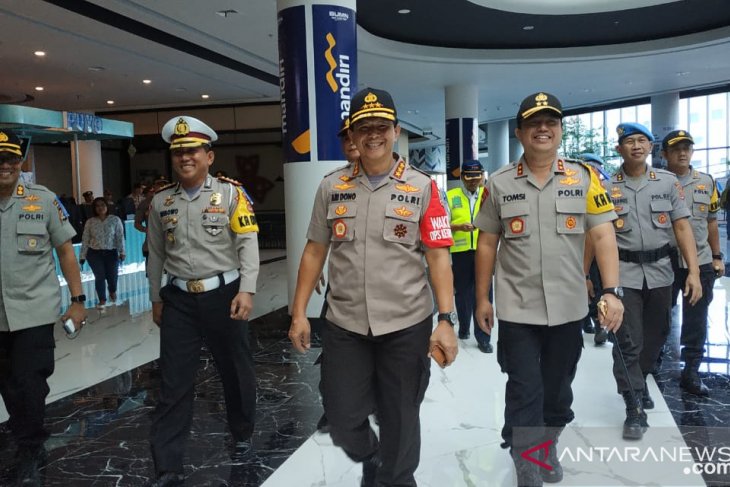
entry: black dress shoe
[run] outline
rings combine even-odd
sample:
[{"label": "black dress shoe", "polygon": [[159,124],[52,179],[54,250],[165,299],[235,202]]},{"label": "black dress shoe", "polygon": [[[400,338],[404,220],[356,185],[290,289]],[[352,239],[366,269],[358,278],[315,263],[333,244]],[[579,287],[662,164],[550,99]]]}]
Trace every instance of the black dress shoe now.
[{"label": "black dress shoe", "polygon": [[325,414],[322,414],[322,415],[319,420],[316,427],[317,431],[324,434],[329,433],[330,429],[330,426],[328,422],[327,418]]},{"label": "black dress shoe", "polygon": [[478,344],[478,348],[481,352],[486,353],[493,353],[493,347],[490,342],[485,344],[479,343]]},{"label": "black dress shoe", "polygon": [[595,345],[602,345],[607,341],[608,337],[608,333],[605,328],[599,327],[594,336],[594,341]]},{"label": "black dress shoe", "polygon": [[145,487],[169,487],[184,486],[184,475],[179,473],[166,472],[157,476],[157,477],[154,481],[150,481]]},{"label": "black dress shoe", "polygon": [[642,408],[645,410],[653,409],[655,406],[653,399],[651,397],[647,388],[646,387],[643,391],[642,398]]},{"label": "black dress shoe", "polygon": [[361,480],[361,487],[374,487],[377,475],[377,471],[381,464],[381,462],[378,454],[376,452],[368,459],[362,462],[362,468],[363,474]]},{"label": "black dress shoe", "polygon": [[17,482],[16,485],[26,487],[38,487],[42,486],[39,470],[45,463],[47,459],[47,453],[44,446],[38,447],[21,447],[18,452]]}]

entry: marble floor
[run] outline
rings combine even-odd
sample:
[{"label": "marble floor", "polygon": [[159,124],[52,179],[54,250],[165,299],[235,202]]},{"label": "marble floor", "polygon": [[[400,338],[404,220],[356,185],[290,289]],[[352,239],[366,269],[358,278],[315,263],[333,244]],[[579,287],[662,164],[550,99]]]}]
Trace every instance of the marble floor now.
[{"label": "marble floor", "polygon": [[[648,382],[657,407],[648,412],[649,431],[642,442],[624,442],[619,435],[624,416],[623,400],[615,393],[610,345],[595,347],[592,335],[585,335],[585,346],[574,385],[576,419],[563,434],[557,447],[567,474],[561,485],[611,486],[625,485],[730,485],[730,476],[720,468],[730,457],[696,459],[701,447],[725,446],[730,453],[730,383],[727,318],[730,277],[717,280],[708,341],[710,354],[700,372],[713,393],[703,400],[683,393],[677,386],[679,372],[677,311],[661,372]],[[256,487],[359,486],[360,468],[333,446],[328,435],[315,432],[321,409],[318,392],[319,369],[314,364],[319,349],[301,355],[291,350],[287,338],[285,262],[278,253],[262,253],[261,276],[251,328],[257,373],[257,430],[253,439],[256,454],[244,459],[232,457],[220,382],[208,353],[203,353],[197,379],[193,428],[187,445],[186,486],[249,486]],[[90,323],[74,341],[57,332],[56,372],[52,378],[46,418],[52,437],[48,440],[49,460],[43,471],[45,486],[141,486],[153,474],[147,439],[159,376],[156,364],[160,336],[147,311],[138,312],[131,298],[90,317]],[[473,340],[463,342],[456,363],[443,371],[433,363],[431,381],[422,408],[422,454],[416,476],[419,486],[515,486],[512,463],[505,450],[500,449],[505,377],[500,371],[494,354],[481,354]],[[14,446],[4,423],[0,425],[0,486],[11,485]],[[8,419],[0,402],[0,422]]]}]

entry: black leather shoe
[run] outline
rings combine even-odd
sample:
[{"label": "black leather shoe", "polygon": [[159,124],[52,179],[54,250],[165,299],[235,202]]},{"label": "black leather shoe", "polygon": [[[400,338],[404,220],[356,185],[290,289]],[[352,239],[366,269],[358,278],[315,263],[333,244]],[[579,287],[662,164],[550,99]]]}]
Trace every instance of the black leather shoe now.
[{"label": "black leather shoe", "polygon": [[44,446],[38,447],[21,447],[18,452],[17,481],[16,485],[26,487],[38,487],[42,486],[39,469],[44,466],[47,459],[47,453]]},{"label": "black leather shoe", "polygon": [[699,362],[695,363],[687,363],[681,374],[680,383],[680,387],[689,393],[701,396],[709,396],[709,389],[702,381],[698,374]]},{"label": "black leather shoe", "polygon": [[642,398],[642,408],[645,410],[653,409],[655,406],[654,402],[649,393],[648,389],[645,388],[643,391]]},{"label": "black leather shoe", "polygon": [[595,345],[602,345],[607,341],[608,337],[608,333],[605,328],[599,327],[594,336],[594,341]]},{"label": "black leather shoe", "polygon": [[486,353],[493,353],[493,347],[490,342],[485,344],[479,343],[478,344],[478,348],[481,352]]},{"label": "black leather shoe", "polygon": [[380,466],[381,462],[377,452],[368,459],[362,462],[362,467],[363,473],[361,481],[361,487],[373,487],[376,485],[376,481],[377,471]]},{"label": "black leather shoe", "polygon": [[628,391],[623,393],[624,400],[626,405],[626,418],[623,427],[623,438],[630,440],[638,440],[642,439],[644,433],[648,427],[646,415],[641,407],[641,391],[636,390],[633,395]]},{"label": "black leather shoe", "polygon": [[184,475],[179,473],[167,472],[157,475],[157,477],[154,481],[150,481],[145,487],[175,487],[184,485]]}]

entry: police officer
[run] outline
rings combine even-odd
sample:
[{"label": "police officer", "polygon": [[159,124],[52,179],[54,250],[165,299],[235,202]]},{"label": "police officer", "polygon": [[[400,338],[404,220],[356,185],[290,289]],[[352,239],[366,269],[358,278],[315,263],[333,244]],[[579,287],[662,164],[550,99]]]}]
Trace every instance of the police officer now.
[{"label": "police officer", "polygon": [[[717,212],[719,208],[719,195],[713,178],[709,175],[693,169],[690,163],[692,157],[694,140],[688,131],[676,130],[666,135],[662,142],[663,155],[668,164],[668,169],[676,175],[683,189],[686,204],[691,214],[689,221],[695,238],[702,290],[702,297],[693,307],[685,296],[683,300],[681,335],[681,358],[685,364],[681,375],[680,386],[690,393],[705,396],[709,394],[709,390],[698,375],[699,366],[702,360],[707,333],[708,307],[713,298],[714,278],[724,275],[725,268],[720,246]],[[679,260],[675,269],[674,286],[672,296],[676,297],[688,275],[688,269],[683,261]]]},{"label": "police officer", "polygon": [[[306,316],[306,307],[329,251],[329,274],[331,289],[328,298],[327,327],[323,337],[323,400],[332,439],[352,460],[363,463],[363,486],[416,486],[414,475],[420,459],[420,430],[419,411],[430,377],[429,350],[438,346],[445,352],[446,365],[453,361],[457,352],[457,340],[453,328],[454,321],[452,280],[448,249],[453,243],[447,214],[439,198],[437,187],[428,176],[412,167],[392,149],[400,133],[396,109],[389,93],[367,87],[353,96],[350,115],[350,136],[360,154],[359,161],[326,175],[318,189],[299,271],[292,310],[292,321],[289,336],[295,349],[303,352],[310,347],[310,326]],[[423,260],[424,254],[430,270],[439,310],[438,325],[433,329],[432,313],[433,305]],[[370,426],[368,416],[377,405],[380,430],[379,440]]]},{"label": "police officer", "polygon": [[[581,324],[588,311],[586,301],[574,299],[585,294],[583,263],[586,233],[590,234],[605,285],[612,291],[618,286],[618,260],[615,238],[611,222],[615,217],[611,201],[592,170],[581,164],[566,161],[557,156],[562,137],[562,107],[556,96],[541,92],[526,97],[519,107],[515,135],[523,145],[524,154],[520,160],[493,173],[487,182],[487,196],[475,221],[475,226],[480,229],[476,255],[477,318],[483,330],[489,334],[494,324],[493,306],[487,298],[495,265],[495,298],[499,323],[497,357],[503,372],[508,374],[505,397],[505,423],[502,431],[503,447],[510,447],[520,485],[542,485],[542,481],[559,482],[563,476],[554,445],[562,428],[573,419],[571,386],[583,345]],[[613,331],[621,325],[623,306],[615,291],[604,296],[608,312],[600,317],[602,325]],[[546,440],[552,441],[546,461],[553,470],[542,469],[519,456],[523,451]]]},{"label": "police officer", "polygon": [[[649,167],[646,162],[652,148],[653,134],[644,126],[637,123],[622,123],[617,127],[618,139],[617,151],[623,158],[623,165],[613,176],[608,186],[618,217],[614,222],[619,251],[621,283],[626,311],[624,324],[616,335],[623,357],[619,356],[619,347],[613,347],[614,375],[619,393],[623,395],[626,406],[626,418],[623,429],[624,439],[640,439],[648,426],[644,410],[653,408],[653,401],[648,394],[645,381],[670,331],[671,295],[673,275],[669,254],[674,233],[688,267],[688,274],[685,285],[685,295],[692,306],[702,295],[693,234],[687,218],[690,214],[685,203],[682,188],[676,177],[668,171]],[[624,371],[623,359],[628,370],[628,377]]]},{"label": "police officer", "polygon": [[244,455],[251,447],[250,440],[254,427],[256,392],[253,358],[249,347],[247,319],[252,308],[252,297],[255,292],[259,265],[257,234],[258,229],[250,200],[236,181],[211,177],[207,171],[215,160],[211,145],[217,138],[216,132],[194,117],[180,116],[169,120],[162,128],[162,138],[170,144],[172,165],[179,182],[160,189],[152,199],[148,221],[149,277],[154,322],[160,326],[160,347],[161,391],[151,431],[151,443],[157,478],[155,486],[181,485],[183,481],[183,446],[192,419],[194,382],[201,347],[204,342],[212,354],[223,384],[228,422],[238,455]]},{"label": "police officer", "polygon": [[[470,160],[463,163],[461,169],[461,185],[448,191],[447,196],[454,245],[450,248],[454,279],[455,301],[459,324],[458,337],[465,340],[470,337],[471,322],[475,312],[475,262],[474,258],[479,231],[474,226],[473,221],[478,213],[485,194],[484,183],[484,170],[479,160]],[[491,336],[483,332],[474,319],[474,332],[479,350],[485,353],[492,353]]]},{"label": "police officer", "polygon": [[31,486],[41,485],[38,469],[46,459],[46,452],[43,446],[48,434],[44,427],[45,400],[49,390],[47,380],[54,370],[54,339],[53,326],[61,306],[61,297],[52,250],[56,250],[62,272],[68,284],[72,303],[60,320],[71,318],[77,330],[84,325],[86,315],[80,275],[71,240],[76,233],[68,220],[65,210],[55,195],[44,186],[19,182],[23,152],[20,139],[10,131],[0,129],[0,266],[0,391],[9,415],[9,427],[18,447],[18,485]]}]

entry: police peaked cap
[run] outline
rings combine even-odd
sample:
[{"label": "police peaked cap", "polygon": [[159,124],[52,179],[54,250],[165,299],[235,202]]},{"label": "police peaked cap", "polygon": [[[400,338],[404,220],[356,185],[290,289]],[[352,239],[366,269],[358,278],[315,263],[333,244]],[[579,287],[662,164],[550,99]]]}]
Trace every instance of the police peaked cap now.
[{"label": "police peaked cap", "polygon": [[682,130],[675,130],[666,135],[662,142],[662,149],[665,150],[670,147],[680,142],[686,141],[694,145],[694,140],[689,132]]},{"label": "police peaked cap", "polygon": [[11,131],[3,130],[0,133],[0,152],[9,152],[18,156],[22,157],[23,153],[22,154],[21,142],[20,138]]},{"label": "police peaked cap", "polygon": [[543,92],[539,92],[528,96],[522,101],[517,114],[517,120],[520,122],[538,113],[545,111],[549,112],[562,119],[563,118],[562,107],[561,103],[554,95]]},{"label": "police peaked cap", "polygon": [[354,95],[352,100],[349,120],[350,126],[361,119],[370,118],[383,118],[397,123],[397,111],[393,100],[390,94],[386,91],[372,88],[365,88]]},{"label": "police peaked cap", "polygon": [[164,141],[170,143],[170,149],[196,147],[208,145],[217,140],[217,135],[215,131],[203,122],[193,117],[187,116],[178,116],[171,119],[163,126],[161,135]]}]

